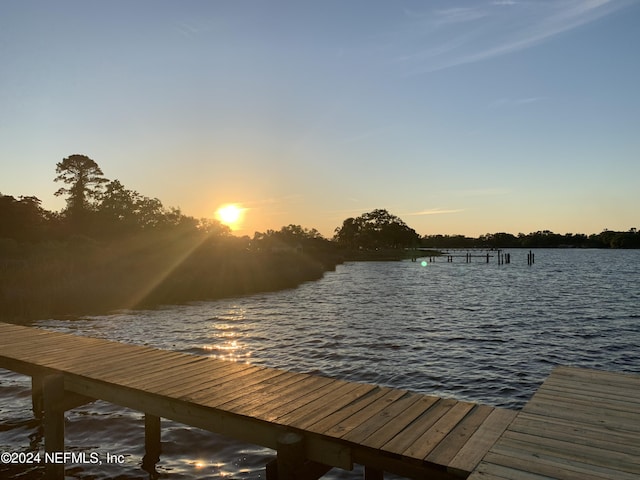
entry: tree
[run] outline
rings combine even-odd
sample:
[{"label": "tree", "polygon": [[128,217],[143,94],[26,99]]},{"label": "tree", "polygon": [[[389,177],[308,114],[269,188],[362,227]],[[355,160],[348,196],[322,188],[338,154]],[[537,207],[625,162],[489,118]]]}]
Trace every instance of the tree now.
[{"label": "tree", "polygon": [[418,243],[420,237],[413,229],[409,227],[398,217],[383,209],[376,209],[371,212],[365,213],[356,218],[349,218],[344,221],[341,228],[336,229],[335,240],[344,245],[353,248],[402,248],[412,246]]},{"label": "tree", "polygon": [[101,195],[99,209],[106,221],[121,223],[127,225],[136,224],[136,203],[141,196],[136,192],[125,188],[119,180],[113,180],[107,184],[105,190]]},{"label": "tree", "polygon": [[55,182],[61,181],[70,187],[62,187],[55,192],[55,196],[68,195],[65,216],[77,227],[84,225],[88,213],[92,208],[92,202],[98,199],[102,189],[102,185],[108,181],[103,175],[102,171],[95,161],[84,155],[74,154],[57,163]]},{"label": "tree", "polygon": [[16,240],[32,240],[39,239],[45,232],[48,220],[47,212],[41,207],[41,200],[34,196],[20,196],[18,200],[12,196],[0,194],[0,238],[12,238]]}]

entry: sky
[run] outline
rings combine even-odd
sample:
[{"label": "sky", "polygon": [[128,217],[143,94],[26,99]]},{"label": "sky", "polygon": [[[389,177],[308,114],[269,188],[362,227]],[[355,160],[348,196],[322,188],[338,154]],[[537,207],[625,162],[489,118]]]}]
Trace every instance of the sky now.
[{"label": "sky", "polygon": [[385,208],[422,235],[443,234],[528,233],[540,230],[587,234],[640,227],[640,5],[639,0],[388,0],[349,0],[75,1],[0,1],[0,193],[7,195],[36,195],[47,210],[63,210],[64,198],[52,195],[61,185],[54,183],[56,163],[73,154],[85,154],[97,162],[107,178],[196,218],[213,218],[220,205],[234,203],[243,208],[243,218],[233,233],[246,236],[291,224],[316,229],[329,238],[346,218]]}]

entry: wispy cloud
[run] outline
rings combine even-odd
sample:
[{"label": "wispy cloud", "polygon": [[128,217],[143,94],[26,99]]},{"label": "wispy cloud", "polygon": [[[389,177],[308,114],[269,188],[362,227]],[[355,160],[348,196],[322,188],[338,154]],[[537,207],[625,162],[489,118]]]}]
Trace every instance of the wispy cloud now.
[{"label": "wispy cloud", "polygon": [[494,101],[489,104],[489,108],[494,109],[507,108],[533,104],[544,100],[544,97],[524,97],[515,99],[511,98],[500,98]]},{"label": "wispy cloud", "polygon": [[478,20],[488,15],[487,11],[474,7],[455,7],[442,10],[438,10],[436,13],[436,25],[442,25],[458,23],[463,23]]},{"label": "wispy cloud", "polygon": [[530,48],[583,25],[590,23],[633,4],[635,0],[557,0],[546,2],[498,0],[488,3],[473,3],[469,6],[450,7],[445,9],[434,8],[420,12],[403,10],[410,25],[397,38],[398,55],[396,59],[407,67],[410,73],[432,72],[460,65],[478,62]]}]

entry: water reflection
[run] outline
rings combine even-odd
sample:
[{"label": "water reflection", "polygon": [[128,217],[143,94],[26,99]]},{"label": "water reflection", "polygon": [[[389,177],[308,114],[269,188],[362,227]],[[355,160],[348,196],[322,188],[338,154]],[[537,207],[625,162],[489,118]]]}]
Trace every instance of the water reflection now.
[{"label": "water reflection", "polygon": [[238,362],[243,361],[248,363],[251,357],[251,352],[242,338],[248,335],[240,326],[245,319],[246,309],[235,306],[213,319],[211,325],[213,332],[210,338],[210,343],[202,347],[210,356],[224,360]]}]

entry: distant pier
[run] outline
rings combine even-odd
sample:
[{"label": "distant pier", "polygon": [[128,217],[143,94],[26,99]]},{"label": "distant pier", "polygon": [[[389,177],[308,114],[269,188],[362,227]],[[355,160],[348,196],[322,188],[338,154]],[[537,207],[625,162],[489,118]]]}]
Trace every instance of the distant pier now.
[{"label": "distant pier", "polygon": [[[498,265],[511,264],[511,252],[505,252],[501,249],[457,249],[444,251],[439,255],[429,255],[422,258],[428,258],[430,263],[434,263],[438,258],[445,258],[447,263],[453,263],[455,259],[463,259],[464,263],[472,263],[476,259],[480,259],[484,263],[490,263],[490,259],[496,258]],[[527,265],[532,266],[535,262],[535,255],[530,249],[526,257]],[[411,260],[415,262],[420,255],[415,255]],[[432,247],[429,251],[434,251]]]}]

